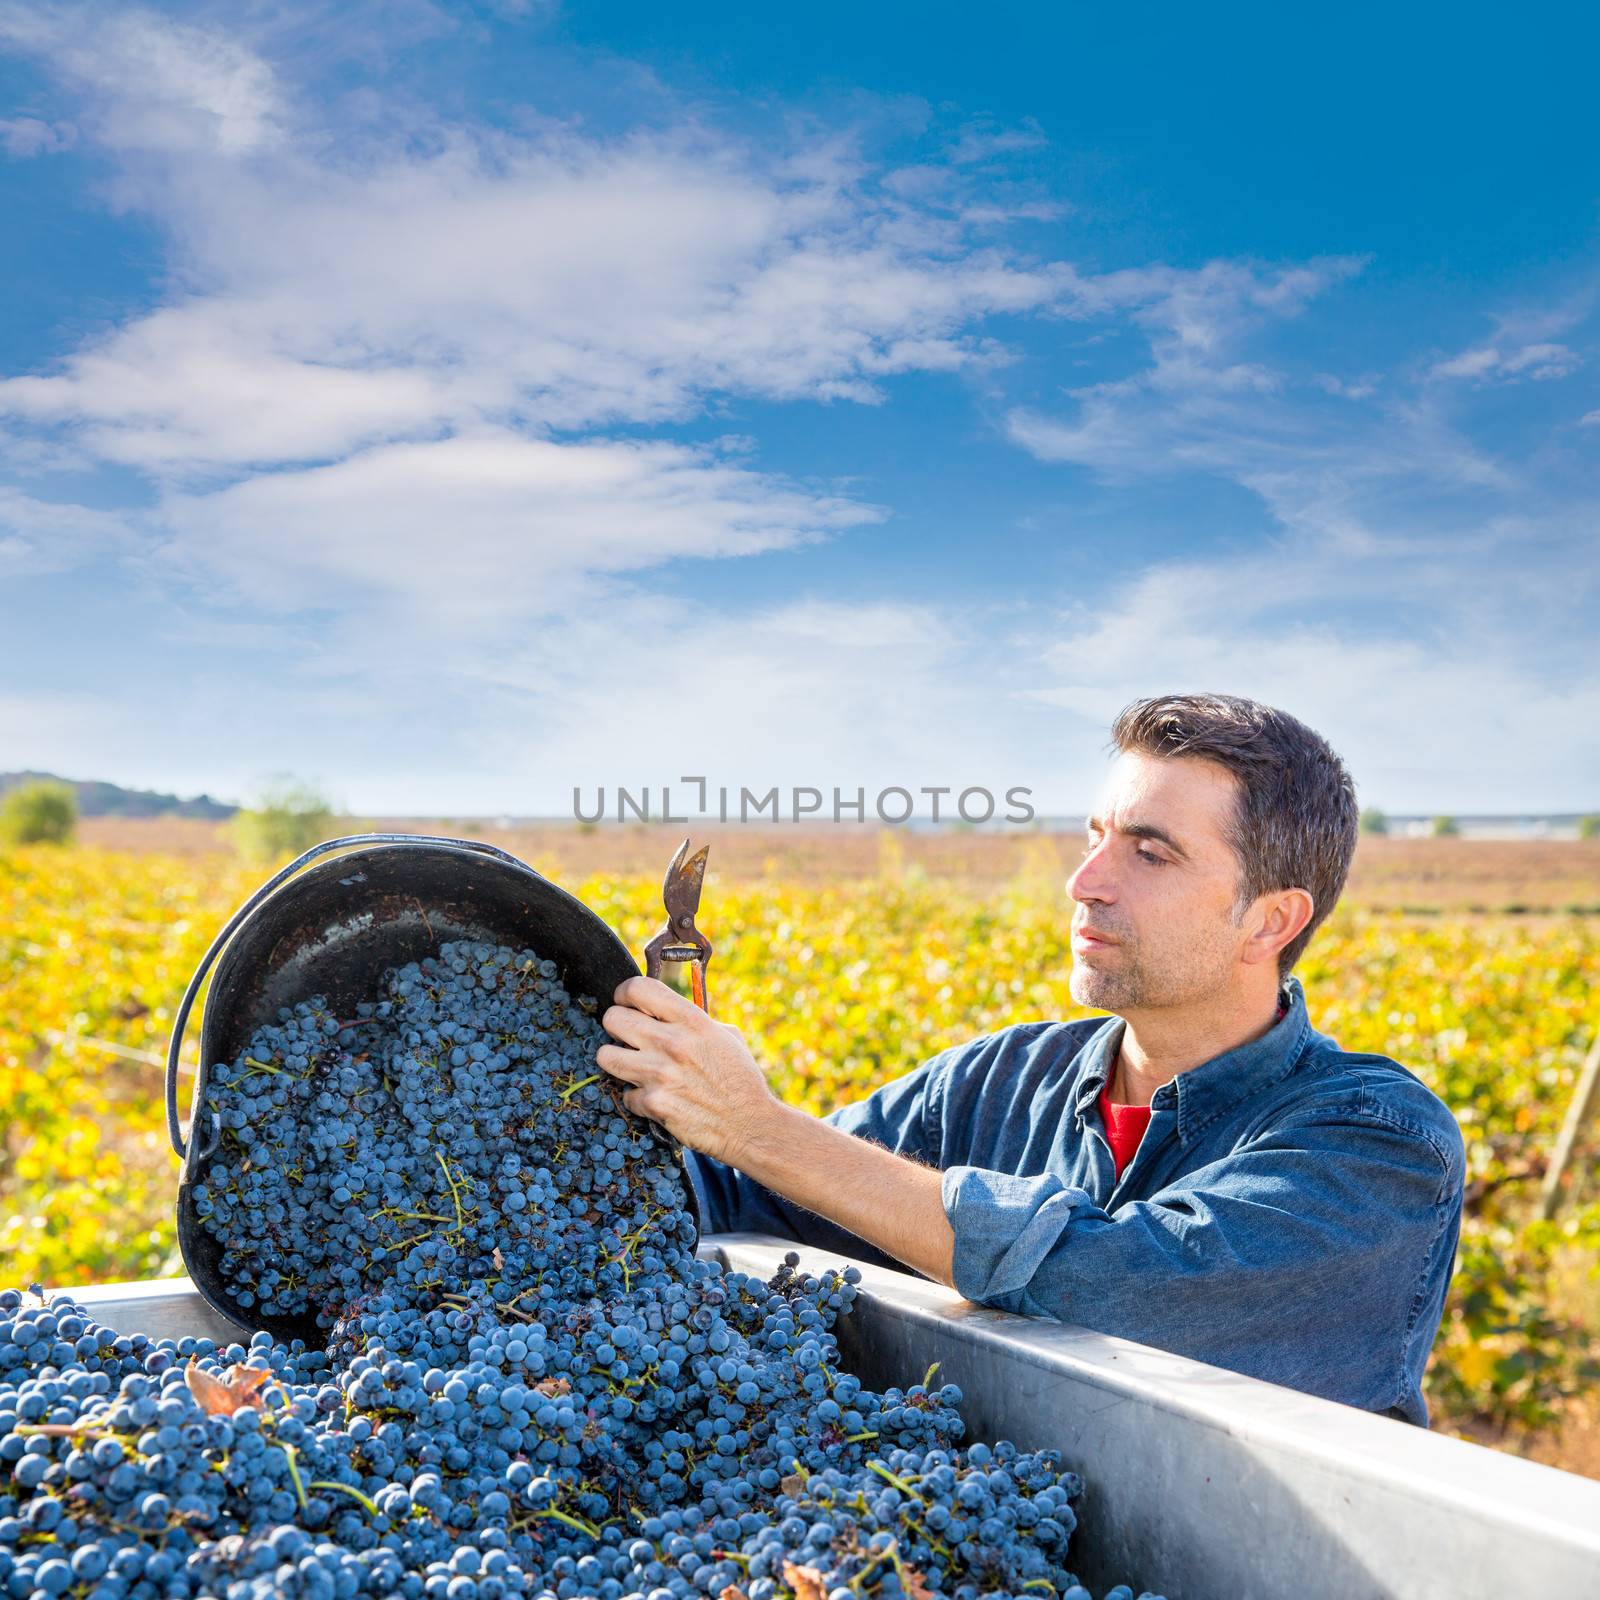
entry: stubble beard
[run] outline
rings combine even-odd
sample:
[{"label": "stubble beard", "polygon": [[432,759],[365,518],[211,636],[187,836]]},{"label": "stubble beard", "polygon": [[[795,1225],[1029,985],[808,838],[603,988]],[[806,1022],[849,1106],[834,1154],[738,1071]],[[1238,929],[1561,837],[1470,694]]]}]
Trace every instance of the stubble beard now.
[{"label": "stubble beard", "polygon": [[1214,992],[1221,985],[1234,953],[1224,939],[1214,948],[1189,948],[1183,961],[1153,965],[1142,957],[1140,946],[1122,941],[1100,966],[1076,958],[1069,978],[1069,993],[1076,1003],[1115,1013],[1180,1006]]},{"label": "stubble beard", "polygon": [[1147,1005],[1148,984],[1135,952],[1128,944],[1115,946],[1118,954],[1110,959],[1117,961],[1117,970],[1091,966],[1081,959],[1075,961],[1069,979],[1069,991],[1075,1003],[1115,1013]]}]

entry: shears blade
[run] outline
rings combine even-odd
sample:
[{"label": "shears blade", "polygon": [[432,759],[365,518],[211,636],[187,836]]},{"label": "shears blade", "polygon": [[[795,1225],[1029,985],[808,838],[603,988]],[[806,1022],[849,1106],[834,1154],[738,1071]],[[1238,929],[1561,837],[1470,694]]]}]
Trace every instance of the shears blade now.
[{"label": "shears blade", "polygon": [[703,846],[692,855],[686,857],[691,840],[685,837],[668,866],[663,884],[663,900],[670,917],[675,925],[680,917],[693,918],[700,902],[710,845]]}]

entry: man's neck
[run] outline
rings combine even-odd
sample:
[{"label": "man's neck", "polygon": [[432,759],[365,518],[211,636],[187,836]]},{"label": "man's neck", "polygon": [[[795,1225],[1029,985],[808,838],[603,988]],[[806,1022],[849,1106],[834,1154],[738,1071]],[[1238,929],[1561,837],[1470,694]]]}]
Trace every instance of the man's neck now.
[{"label": "man's neck", "polygon": [[1277,989],[1263,1003],[1258,996],[1245,997],[1199,1012],[1191,1008],[1128,1012],[1118,1057],[1110,1082],[1113,1103],[1148,1106],[1156,1090],[1169,1079],[1268,1033],[1277,1020]]}]

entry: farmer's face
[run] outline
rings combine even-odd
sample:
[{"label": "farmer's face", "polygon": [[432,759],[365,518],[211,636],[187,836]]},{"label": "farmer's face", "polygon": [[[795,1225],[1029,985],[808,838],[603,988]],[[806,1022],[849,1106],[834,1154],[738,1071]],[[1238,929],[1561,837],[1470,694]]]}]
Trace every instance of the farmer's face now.
[{"label": "farmer's face", "polygon": [[[1237,781],[1224,767],[1203,758],[1119,755],[1089,822],[1084,857],[1066,886],[1075,903],[1070,993],[1076,1002],[1120,1014],[1147,1008],[1182,1006],[1233,987],[1251,919],[1234,920],[1239,864],[1223,833],[1236,805]],[[1105,944],[1088,938],[1093,932],[1107,936]]]}]

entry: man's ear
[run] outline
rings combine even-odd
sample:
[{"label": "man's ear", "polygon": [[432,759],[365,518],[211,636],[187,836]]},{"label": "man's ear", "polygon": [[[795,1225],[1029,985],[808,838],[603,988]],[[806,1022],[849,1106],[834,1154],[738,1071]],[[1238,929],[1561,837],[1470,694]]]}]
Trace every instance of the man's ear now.
[{"label": "man's ear", "polygon": [[1263,895],[1257,902],[1259,925],[1246,941],[1242,953],[1245,964],[1256,964],[1276,960],[1279,952],[1296,938],[1309,923],[1314,913],[1315,903],[1309,892],[1296,887]]}]

